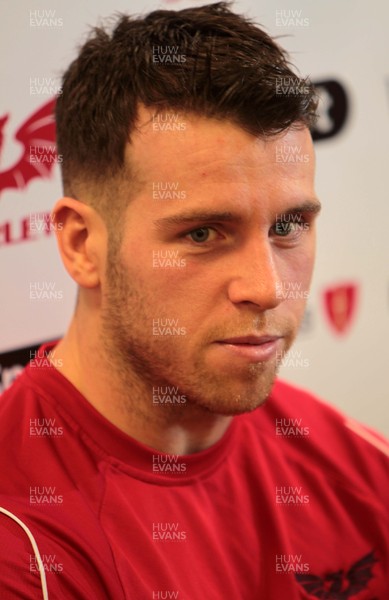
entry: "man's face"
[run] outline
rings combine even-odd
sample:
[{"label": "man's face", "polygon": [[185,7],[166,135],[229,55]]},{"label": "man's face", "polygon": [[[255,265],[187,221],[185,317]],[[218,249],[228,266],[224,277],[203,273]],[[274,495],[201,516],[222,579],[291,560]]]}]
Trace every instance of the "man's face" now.
[{"label": "man's face", "polygon": [[152,120],[152,112],[143,109],[127,155],[141,184],[140,190],[130,202],[124,216],[124,234],[119,252],[109,263],[103,289],[104,342],[127,381],[141,381],[149,386],[151,400],[153,387],[170,386],[189,402],[217,414],[236,414],[257,408],[269,394],[278,365],[294,339],[302,318],[313,267],[315,244],[314,218],[319,205],[314,193],[314,157],[311,139],[308,130],[292,130],[266,141],[255,137],[230,122],[172,115],[181,128],[167,128],[160,125],[170,119],[166,115]]}]

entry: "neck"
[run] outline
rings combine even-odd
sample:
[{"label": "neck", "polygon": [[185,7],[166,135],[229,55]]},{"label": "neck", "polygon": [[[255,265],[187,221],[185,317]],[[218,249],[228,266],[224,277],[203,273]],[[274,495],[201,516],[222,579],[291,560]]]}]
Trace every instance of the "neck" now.
[{"label": "neck", "polygon": [[115,360],[115,352],[109,353],[101,342],[100,330],[96,323],[90,323],[90,316],[79,314],[83,311],[77,310],[67,333],[55,348],[52,354],[53,364],[105,418],[121,430],[138,441],[158,451],[178,455],[195,453],[211,446],[223,436],[231,421],[231,417],[213,414],[185,399],[185,403],[162,403],[153,396],[153,386],[131,370],[123,370]]}]

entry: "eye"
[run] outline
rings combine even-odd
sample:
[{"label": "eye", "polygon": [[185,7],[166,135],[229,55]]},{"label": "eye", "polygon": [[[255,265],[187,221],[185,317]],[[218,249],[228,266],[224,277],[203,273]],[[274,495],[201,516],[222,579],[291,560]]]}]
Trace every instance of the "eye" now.
[{"label": "eye", "polygon": [[203,243],[208,241],[212,230],[208,227],[202,227],[197,229],[196,229],[188,233],[187,236],[189,236],[193,242],[198,243]]},{"label": "eye", "polygon": [[277,221],[270,231],[277,237],[282,238],[296,238],[300,236],[303,232],[309,230],[309,223],[305,220],[300,217],[298,220],[281,221]]},{"label": "eye", "polygon": [[295,232],[297,228],[296,229],[295,223],[287,222],[277,222],[274,227],[274,231],[277,236],[282,237],[286,237],[290,234]]}]

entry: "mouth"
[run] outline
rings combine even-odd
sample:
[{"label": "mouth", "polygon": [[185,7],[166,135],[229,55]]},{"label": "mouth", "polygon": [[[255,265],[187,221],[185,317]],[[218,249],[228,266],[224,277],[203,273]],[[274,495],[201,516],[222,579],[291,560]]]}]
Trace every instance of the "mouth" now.
[{"label": "mouth", "polygon": [[282,338],[282,336],[276,335],[248,335],[246,336],[238,336],[216,341],[220,348],[232,356],[239,357],[246,359],[252,362],[263,362],[269,360],[275,356],[279,350]]}]

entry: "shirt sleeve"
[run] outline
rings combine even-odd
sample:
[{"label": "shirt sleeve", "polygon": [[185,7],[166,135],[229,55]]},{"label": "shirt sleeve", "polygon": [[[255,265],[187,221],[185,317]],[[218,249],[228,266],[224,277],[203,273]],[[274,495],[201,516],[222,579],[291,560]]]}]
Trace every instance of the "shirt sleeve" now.
[{"label": "shirt sleeve", "polygon": [[40,576],[33,547],[27,535],[18,523],[5,514],[0,513],[0,562],[1,566],[0,573],[0,596],[2,600],[44,600]]},{"label": "shirt sleeve", "polygon": [[[92,556],[82,552],[74,538],[65,536],[61,539],[52,535],[49,530],[36,532],[36,527],[31,526],[30,532],[34,537],[38,549],[45,575],[48,600],[62,600],[66,599],[83,600],[102,600],[123,599],[123,591],[108,579],[112,574],[112,570],[101,563],[97,565]],[[0,600],[45,600],[37,555],[27,533],[15,520],[0,511]],[[28,527],[28,518],[19,519]]]}]

